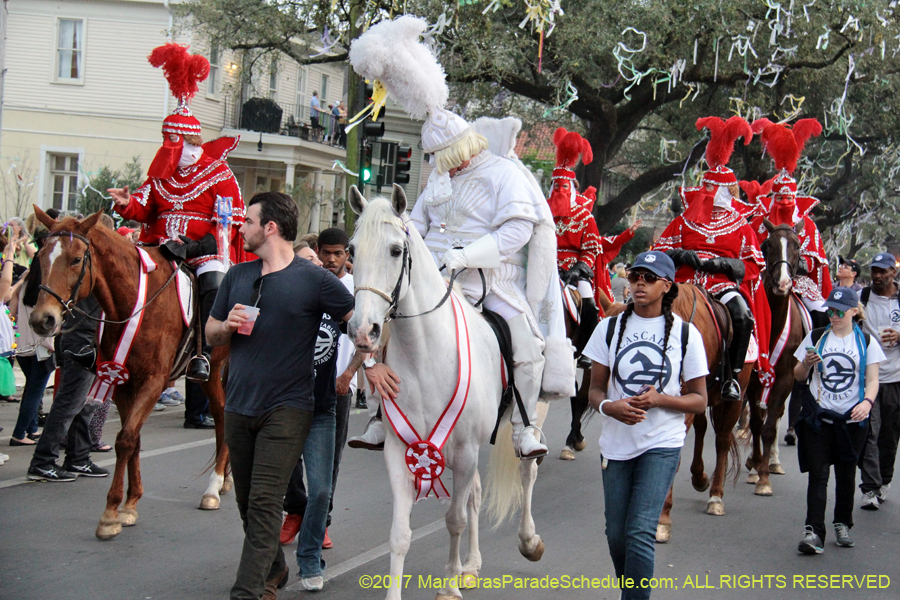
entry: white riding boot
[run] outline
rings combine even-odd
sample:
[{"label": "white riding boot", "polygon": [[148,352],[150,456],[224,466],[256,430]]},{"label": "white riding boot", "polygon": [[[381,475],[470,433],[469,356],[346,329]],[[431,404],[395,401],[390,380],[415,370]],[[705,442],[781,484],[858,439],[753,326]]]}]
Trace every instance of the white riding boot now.
[{"label": "white riding boot", "polygon": [[386,434],[383,422],[379,417],[376,416],[371,418],[367,424],[366,429],[363,435],[351,437],[348,441],[349,447],[356,448],[380,451],[384,449]]},{"label": "white riding boot", "polygon": [[[540,391],[544,364],[543,350],[544,342],[534,334],[524,314],[520,314],[507,322],[510,328],[513,351],[514,380],[531,422],[534,418],[536,405]],[[513,426],[513,444],[520,457],[524,459],[534,459],[547,454],[548,448],[535,437],[536,429],[525,429],[521,413],[514,399],[511,418]]]}]

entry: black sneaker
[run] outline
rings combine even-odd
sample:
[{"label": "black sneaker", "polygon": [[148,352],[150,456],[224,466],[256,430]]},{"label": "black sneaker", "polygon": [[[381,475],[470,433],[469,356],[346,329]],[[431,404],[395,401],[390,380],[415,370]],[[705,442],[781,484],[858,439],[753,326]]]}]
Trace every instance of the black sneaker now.
[{"label": "black sneaker", "polygon": [[31,465],[27,472],[26,478],[31,481],[54,482],[74,482],[78,475],[58,467],[54,462],[50,464],[42,467]]},{"label": "black sneaker", "polygon": [[99,478],[105,477],[109,475],[109,470],[103,468],[98,466],[89,460],[87,463],[80,465],[64,464],[64,469],[81,476]]},{"label": "black sneaker", "polygon": [[807,525],[805,528],[804,537],[798,545],[798,552],[809,555],[817,554],[821,554],[824,552],[822,540],[813,530],[812,526]]}]

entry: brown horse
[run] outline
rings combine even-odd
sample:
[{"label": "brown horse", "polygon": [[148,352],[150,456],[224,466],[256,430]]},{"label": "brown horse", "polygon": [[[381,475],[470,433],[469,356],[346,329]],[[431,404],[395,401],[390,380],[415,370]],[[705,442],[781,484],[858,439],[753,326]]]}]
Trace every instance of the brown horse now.
[{"label": "brown horse", "polygon": [[[741,402],[723,400],[721,393],[722,381],[716,377],[724,355],[725,343],[731,339],[730,319],[724,306],[713,300],[709,299],[705,291],[690,284],[679,284],[679,292],[671,309],[685,321],[693,323],[702,335],[708,363],[709,374],[707,378],[708,408],[712,421],[715,434],[716,462],[711,484],[704,470],[703,453],[704,438],[707,427],[707,414],[686,415],[685,422],[688,432],[693,424],[695,435],[694,453],[690,469],[692,484],[695,490],[702,492],[708,489],[710,497],[707,503],[707,514],[720,516],[725,514],[723,497],[729,454],[732,458],[732,469],[738,469],[739,451],[733,431],[741,412]],[[657,525],[657,542],[664,543],[670,539],[672,526],[671,511],[673,504],[673,488],[670,489]],[[745,390],[752,371],[752,364],[747,362],[739,375],[740,388]],[[717,320],[712,311],[717,311]],[[721,323],[722,331],[717,323]]]},{"label": "brown horse", "polygon": [[[106,321],[99,344],[100,356],[112,357],[127,322],[135,309],[141,260],[135,246],[117,233],[97,224],[102,211],[80,221],[70,217],[58,223],[35,205],[36,218],[51,230],[50,235],[35,259],[40,261],[42,287],[53,291],[55,297],[42,288],[30,319],[31,328],[40,336],[58,335],[65,315],[76,302],[92,294],[103,309]],[[116,438],[116,463],[106,506],[95,535],[102,540],[116,537],[124,526],[135,526],[138,516],[136,506],[143,493],[139,461],[141,429],[171,375],[179,344],[186,331],[179,306],[172,265],[156,248],[146,248],[158,268],[148,274],[146,302],[141,323],[126,362],[130,378],[116,389],[113,398],[121,418],[121,429]],[[228,357],[228,348],[217,348],[212,357],[209,381],[203,385],[215,423],[216,455],[210,485],[200,505],[200,509],[218,509],[218,494],[230,491],[232,484],[230,475],[226,476],[228,449],[224,442],[224,392],[221,381],[221,370]],[[124,480],[126,464],[128,468],[128,493],[122,508]]]},{"label": "brown horse", "polygon": [[[582,419],[589,406],[589,392],[591,376],[591,369],[589,364],[581,368],[583,374],[575,396],[570,398],[571,416],[570,431],[566,440],[566,444],[559,455],[561,460],[575,460],[575,452],[584,450],[586,445],[582,431]],[[583,348],[592,332],[584,330],[566,309],[564,312],[567,336],[576,349]],[[604,316],[611,316],[619,314],[626,309],[623,303],[613,303],[601,289],[599,296],[600,307]],[[582,305],[580,293],[574,288],[567,286],[562,290],[564,294],[569,293],[579,313]]]},{"label": "brown horse", "polygon": [[[765,408],[761,404],[765,392],[758,379],[754,377],[747,392],[750,411],[750,429],[752,433],[752,455],[747,459],[746,468],[756,470],[756,474],[751,473],[747,483],[756,483],[755,494],[763,496],[772,496],[773,492],[769,479],[770,472],[783,475],[783,469],[776,462],[770,465],[772,449],[776,442],[778,423],[784,412],[785,402],[792,390],[794,382],[793,372],[796,362],[794,354],[804,337],[802,309],[797,298],[792,292],[792,282],[800,261],[800,244],[797,230],[786,225],[774,226],[767,219],[763,222],[770,234],[761,247],[767,263],[763,282],[771,312],[770,354],[775,371],[775,381],[768,394]],[[796,226],[802,231],[803,221]]]}]

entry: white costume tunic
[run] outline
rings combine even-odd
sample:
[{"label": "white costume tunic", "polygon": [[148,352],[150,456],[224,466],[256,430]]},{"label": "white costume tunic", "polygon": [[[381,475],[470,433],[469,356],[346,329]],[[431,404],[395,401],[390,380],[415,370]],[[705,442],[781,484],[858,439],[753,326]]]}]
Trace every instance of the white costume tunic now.
[{"label": "white costume tunic", "polygon": [[[484,270],[487,293],[484,305],[508,320],[518,314],[525,314],[535,336],[545,341],[544,355],[547,360],[542,387],[550,395],[570,395],[574,386],[574,365],[571,346],[566,339],[556,265],[555,230],[552,217],[539,189],[527,178],[515,160],[500,157],[486,150],[475,157],[451,179],[452,194],[435,198],[432,187],[427,187],[413,208],[410,218],[425,241],[437,264],[442,264],[443,254],[455,247],[465,247],[485,235],[491,235],[499,248],[501,267]],[[462,273],[457,279],[467,297],[473,304],[481,298],[483,291],[481,277],[475,268]]]}]

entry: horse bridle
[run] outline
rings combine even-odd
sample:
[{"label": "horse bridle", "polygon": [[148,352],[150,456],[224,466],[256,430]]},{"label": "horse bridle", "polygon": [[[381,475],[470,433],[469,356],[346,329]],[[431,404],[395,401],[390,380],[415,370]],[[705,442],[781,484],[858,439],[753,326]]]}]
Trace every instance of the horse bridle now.
[{"label": "horse bridle", "polygon": [[[766,276],[770,284],[774,287],[775,283],[772,277],[778,266],[783,263],[787,266],[790,277],[793,281],[797,267],[798,266],[785,259],[779,259],[770,266],[766,260]],[[770,243],[773,234],[778,231],[784,231],[796,237],[799,245],[799,237],[793,229],[793,228],[782,225],[779,225],[771,232],[767,238],[761,245],[761,249],[765,251],[766,246]]]},{"label": "horse bridle", "polygon": [[[390,295],[376,288],[369,286],[360,286],[354,288],[354,296],[360,291],[369,291],[389,302],[389,309],[384,320],[384,324],[396,319],[406,319],[419,317],[432,313],[441,307],[449,298],[456,279],[466,268],[456,270],[451,273],[446,293],[435,307],[427,311],[414,315],[404,315],[398,312],[399,297],[405,275],[411,275],[412,265],[412,259],[409,247],[409,230],[405,223],[402,228],[408,238],[404,241],[402,255],[402,267],[396,283]],[[479,269],[485,293],[479,301],[474,305],[476,308],[482,304],[486,295],[486,284],[483,272]],[[396,224],[387,222],[392,225]]]},{"label": "horse bridle", "polygon": [[90,248],[90,242],[85,236],[69,231],[50,232],[46,237],[60,237],[68,235],[70,240],[77,239],[83,242],[87,247],[83,256],[81,271],[68,301],[64,301],[60,295],[47,286],[40,284],[39,289],[45,292],[59,302],[63,307],[62,317],[64,317],[70,312],[74,310],[77,302],[77,297],[84,280],[88,268],[90,268],[91,276],[91,292],[93,288],[93,277],[92,260]]}]

